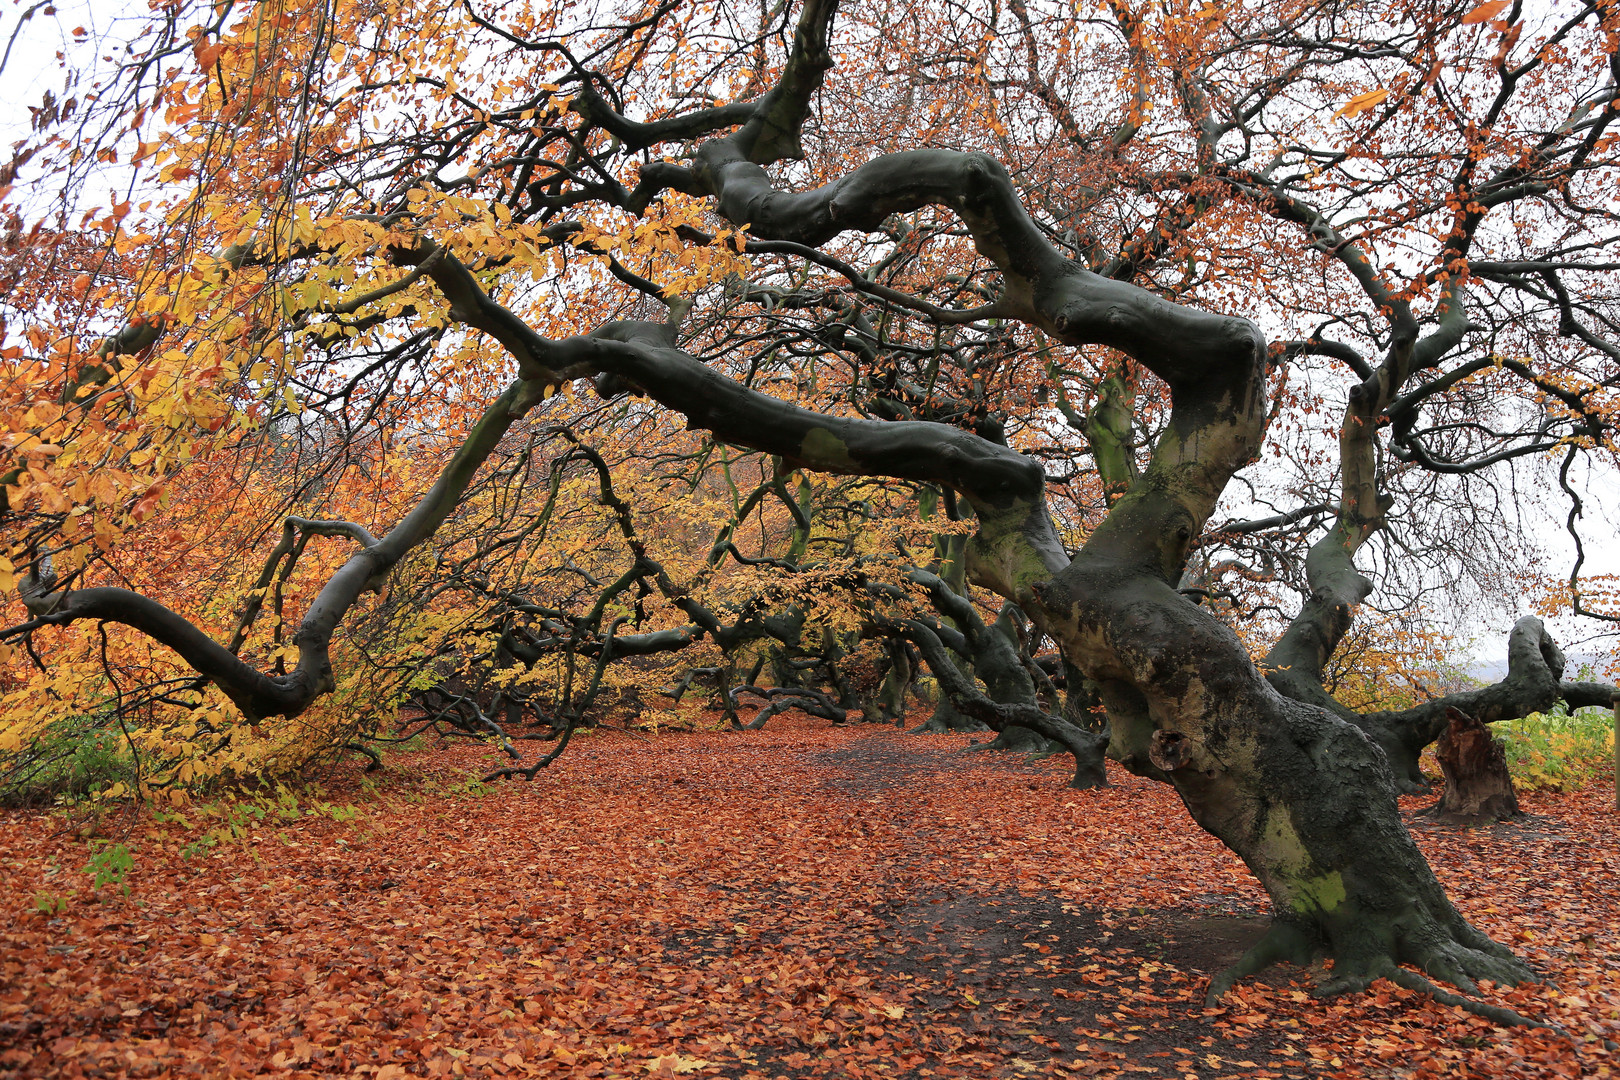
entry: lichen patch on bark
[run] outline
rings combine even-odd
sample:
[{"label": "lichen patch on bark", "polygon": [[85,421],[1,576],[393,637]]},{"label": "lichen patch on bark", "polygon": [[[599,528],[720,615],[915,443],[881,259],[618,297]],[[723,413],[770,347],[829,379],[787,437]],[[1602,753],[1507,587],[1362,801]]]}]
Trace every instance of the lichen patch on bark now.
[{"label": "lichen patch on bark", "polygon": [[825,427],[813,427],[804,436],[801,447],[801,459],[815,467],[852,472],[860,471],[850,455],[846,444]]}]

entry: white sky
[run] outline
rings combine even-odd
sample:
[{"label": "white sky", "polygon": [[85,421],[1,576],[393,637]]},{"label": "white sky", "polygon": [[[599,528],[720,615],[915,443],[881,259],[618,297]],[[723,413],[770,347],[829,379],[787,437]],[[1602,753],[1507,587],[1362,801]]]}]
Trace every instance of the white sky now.
[{"label": "white sky", "polygon": [[[109,18],[105,1],[95,6],[86,0],[63,0],[55,6],[12,0],[0,14],[0,40],[11,46],[0,74],[0,138],[7,147],[29,132],[29,106],[38,104],[47,90],[63,99],[69,92],[63,83],[69,71],[56,54],[85,63],[94,55],[93,41],[116,30],[115,24],[129,25],[128,20]],[[71,31],[81,26],[89,32],[84,39],[75,38]],[[54,14],[45,14],[47,7],[54,7]],[[93,8],[102,8],[100,16]],[[0,43],[0,53],[7,46]]]}]

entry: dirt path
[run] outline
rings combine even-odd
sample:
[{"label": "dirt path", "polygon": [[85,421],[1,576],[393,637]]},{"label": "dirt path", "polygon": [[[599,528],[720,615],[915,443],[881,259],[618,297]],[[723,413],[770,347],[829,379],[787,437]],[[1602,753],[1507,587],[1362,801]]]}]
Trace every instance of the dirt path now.
[{"label": "dirt path", "polygon": [[1029,781],[1050,795],[1051,767],[1034,765],[1018,755],[966,753],[884,733],[807,756],[807,764],[826,770],[825,788],[859,814],[864,806],[883,804],[887,826],[906,839],[901,852],[882,866],[890,897],[860,967],[909,991],[909,998],[942,1048],[979,1057],[991,1075],[1029,1077],[1059,1068],[1070,1074],[1199,1077],[1246,1075],[1293,1077],[1316,1075],[1299,1031],[1241,1028],[1204,1013],[1201,990],[1211,974],[1234,962],[1263,931],[1267,920],[1255,914],[1212,914],[1168,908],[1092,909],[1040,890],[915,887],[953,844],[939,822],[917,813],[914,800],[891,798],[898,791],[948,796],[953,785],[988,772]]}]

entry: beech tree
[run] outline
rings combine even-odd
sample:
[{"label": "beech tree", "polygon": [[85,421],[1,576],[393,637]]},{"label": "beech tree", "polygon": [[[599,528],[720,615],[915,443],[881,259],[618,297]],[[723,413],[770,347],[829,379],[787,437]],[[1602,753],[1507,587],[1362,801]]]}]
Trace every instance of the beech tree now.
[{"label": "beech tree", "polygon": [[[110,71],[44,102],[5,176],[8,192],[3,581],[15,608],[0,753],[26,757],[66,714],[141,720],[130,746],[166,763],[143,781],[154,792],[224,766],[266,769],[351,740],[410,690],[435,686],[434,657],[477,654],[499,679],[555,660],[575,719],[616,658],[701,646],[729,685],[748,643],[803,644],[816,595],[864,596],[818,640],[824,661],[866,638],[925,659],[955,706],[996,728],[1021,728],[1175,786],[1194,821],[1240,855],[1273,900],[1273,927],[1209,994],[1275,961],[1333,960],[1331,992],[1385,978],[1443,996],[1535,975],[1454,909],[1402,824],[1395,801],[1453,708],[1487,720],[1607,700],[1610,687],[1565,681],[1560,650],[1535,617],[1514,627],[1505,681],[1394,711],[1358,712],[1326,692],[1323,675],[1362,606],[1415,607],[1441,582],[1466,593],[1529,590],[1516,490],[1560,491],[1578,554],[1585,481],[1614,465],[1616,29],[1607,5],[1277,3],[1235,12],[1210,4],[766,4],[746,13],[698,4],[288,3],[159,8]],[[1580,556],[1547,601],[1609,624],[1620,619]],[[1059,650],[1068,702],[1039,701],[1053,674],[1029,661],[1023,622]],[[123,189],[103,208],[86,194],[109,178]]]}]

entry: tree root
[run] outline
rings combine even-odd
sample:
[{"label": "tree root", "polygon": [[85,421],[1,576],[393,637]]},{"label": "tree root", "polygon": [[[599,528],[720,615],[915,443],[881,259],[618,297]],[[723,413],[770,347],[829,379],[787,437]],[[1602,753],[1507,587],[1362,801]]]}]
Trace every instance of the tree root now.
[{"label": "tree root", "polygon": [[[1037,762],[1065,754],[1073,754],[1073,751],[1053,742],[1055,749],[1030,750],[1026,748],[1008,744],[1001,733],[995,739],[972,743],[959,749],[957,753],[967,755],[999,751],[1024,754],[1028,761]],[[1090,758],[1074,754],[1075,770],[1065,786],[1070,789],[1085,790],[1110,786],[1100,761],[1093,762]]]},{"label": "tree root", "polygon": [[1112,786],[1107,778],[1106,771],[1100,768],[1095,769],[1086,764],[1077,762],[1076,769],[1066,787],[1073,790],[1089,790],[1097,788]]},{"label": "tree root", "polygon": [[1214,1007],[1238,980],[1257,973],[1275,964],[1290,963],[1302,966],[1310,962],[1315,953],[1315,943],[1305,931],[1291,923],[1273,922],[1263,937],[1246,951],[1236,963],[1213,977],[1206,995],[1206,1007]]},{"label": "tree root", "polygon": [[1016,745],[1005,739],[1003,734],[997,733],[994,738],[980,742],[973,742],[960,748],[956,752],[963,755],[970,755],[996,752],[1021,753],[1033,759],[1039,756],[1051,756],[1050,753],[1033,751]]},{"label": "tree root", "polygon": [[1513,1010],[1464,997],[1441,989],[1424,977],[1406,969],[1395,967],[1384,976],[1400,987],[1418,993],[1426,994],[1442,1004],[1456,1007],[1506,1027],[1521,1026],[1551,1030],[1566,1038],[1573,1039],[1569,1032],[1557,1025],[1527,1017]]},{"label": "tree root", "polygon": [[982,743],[975,743],[962,749],[961,753],[973,753],[999,751],[1028,754],[1033,760],[1048,757],[1055,753],[1068,752],[1054,740],[1047,739],[1036,736],[1026,739],[1010,737],[1006,731],[1000,731],[992,739]]},{"label": "tree root", "polygon": [[[1476,1000],[1440,988],[1431,978],[1446,982],[1470,994],[1480,993],[1476,980],[1485,979],[1502,986],[1541,982],[1534,971],[1503,947],[1464,923],[1458,936],[1466,941],[1435,940],[1410,960],[1430,977],[1403,967],[1385,952],[1355,963],[1336,959],[1334,974],[1317,988],[1316,995],[1323,998],[1363,992],[1379,979],[1386,979],[1404,989],[1429,996],[1441,1004],[1456,1007],[1505,1027],[1519,1026],[1549,1030],[1574,1041],[1569,1032],[1556,1024],[1527,1017],[1511,1009]],[[1212,977],[1206,997],[1206,1007],[1214,1007],[1237,981],[1279,963],[1307,964],[1323,955],[1322,943],[1306,928],[1287,922],[1274,922],[1265,935],[1232,966]]]}]

